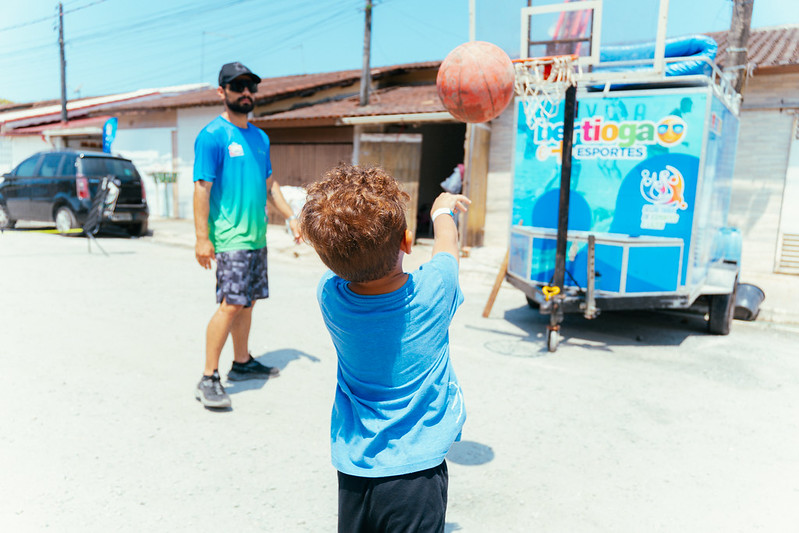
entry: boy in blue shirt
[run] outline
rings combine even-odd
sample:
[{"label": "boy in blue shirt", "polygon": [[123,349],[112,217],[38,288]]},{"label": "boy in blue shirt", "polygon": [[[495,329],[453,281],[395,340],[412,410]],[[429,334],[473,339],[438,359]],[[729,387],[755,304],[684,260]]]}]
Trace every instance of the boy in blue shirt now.
[{"label": "boy in blue shirt", "polygon": [[404,254],[410,253],[413,237],[406,224],[405,203],[409,198],[393,178],[380,168],[340,165],[328,171],[321,180],[309,186],[307,200],[300,217],[301,232],[332,272],[325,273],[318,287],[319,304],[338,357],[337,386],[331,420],[331,459],[339,474],[339,532],[396,531],[444,532],[448,478],[445,456],[453,442],[458,439],[466,415],[461,391],[450,361],[448,327],[463,298],[458,281],[459,248],[454,215],[467,210],[468,197],[443,192],[431,206],[435,238],[432,259],[413,272],[405,273],[402,266]]}]

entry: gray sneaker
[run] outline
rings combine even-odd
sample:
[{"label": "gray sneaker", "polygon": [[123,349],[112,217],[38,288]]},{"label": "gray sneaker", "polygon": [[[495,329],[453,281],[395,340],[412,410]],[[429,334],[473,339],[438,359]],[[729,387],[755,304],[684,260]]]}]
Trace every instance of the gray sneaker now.
[{"label": "gray sneaker", "polygon": [[280,372],[277,368],[264,365],[260,363],[250,356],[250,360],[245,363],[239,363],[234,361],[231,369],[227,376],[228,381],[241,381],[255,379],[267,379],[279,376]]},{"label": "gray sneaker", "polygon": [[205,376],[200,380],[195,391],[195,398],[199,401],[206,407],[217,408],[231,408],[231,401],[224,389],[221,383],[219,374],[216,370],[212,376]]}]

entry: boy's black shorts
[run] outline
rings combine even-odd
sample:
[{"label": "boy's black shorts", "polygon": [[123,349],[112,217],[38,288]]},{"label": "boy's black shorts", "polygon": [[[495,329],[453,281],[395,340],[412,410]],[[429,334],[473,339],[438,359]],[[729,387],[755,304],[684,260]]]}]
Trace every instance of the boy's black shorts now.
[{"label": "boy's black shorts", "polygon": [[258,299],[268,298],[267,249],[265,247],[257,250],[240,250],[216,253],[216,276],[217,280],[216,293],[217,304],[224,300],[229,304],[250,307],[252,302]]},{"label": "boy's black shorts", "polygon": [[439,466],[426,470],[397,476],[374,478],[358,477],[338,472],[339,500],[338,533],[383,533],[406,532],[443,533],[445,529],[445,519],[447,502],[448,472],[445,460]]}]

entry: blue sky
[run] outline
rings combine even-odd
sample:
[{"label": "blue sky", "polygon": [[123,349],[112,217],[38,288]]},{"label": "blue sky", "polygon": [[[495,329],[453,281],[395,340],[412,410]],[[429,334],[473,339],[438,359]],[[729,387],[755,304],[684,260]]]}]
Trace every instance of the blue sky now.
[{"label": "blue sky", "polygon": [[[145,88],[203,82],[214,84],[220,64],[238,59],[263,77],[361,68],[363,44],[363,0],[64,0],[64,19],[67,65],[67,97],[71,98],[117,93]],[[0,25],[0,98],[21,102],[60,98],[60,76],[55,13],[57,2],[50,0],[28,0],[4,3]],[[372,34],[372,66],[441,59],[469,36],[468,0],[375,0]],[[657,0],[604,0],[603,41],[647,40],[654,27]],[[670,0],[668,35],[672,36],[729,29],[732,0]],[[476,0],[477,38],[497,43],[513,55],[518,55],[519,13],[526,0]],[[755,0],[752,27],[799,23],[799,11],[794,0]],[[535,0],[534,5],[554,2],[550,0]]]}]

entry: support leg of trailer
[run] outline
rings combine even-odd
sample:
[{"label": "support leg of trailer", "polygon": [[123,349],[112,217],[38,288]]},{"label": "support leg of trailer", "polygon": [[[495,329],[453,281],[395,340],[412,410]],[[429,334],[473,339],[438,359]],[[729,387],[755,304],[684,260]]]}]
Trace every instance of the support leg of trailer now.
[{"label": "support leg of trailer", "polygon": [[598,314],[596,307],[595,294],[595,237],[593,234],[588,236],[587,267],[587,286],[585,306],[584,315],[586,319],[594,319]]},{"label": "support leg of trailer", "polygon": [[559,294],[554,295],[548,330],[548,349],[552,352],[556,351],[560,338],[560,324],[563,318],[563,314],[560,304],[563,297],[568,231],[570,191],[571,185],[572,149],[577,104],[576,99],[576,86],[572,85],[566,88],[564,102],[564,122],[561,161],[561,172],[555,266],[554,275],[552,285],[560,289]]}]

